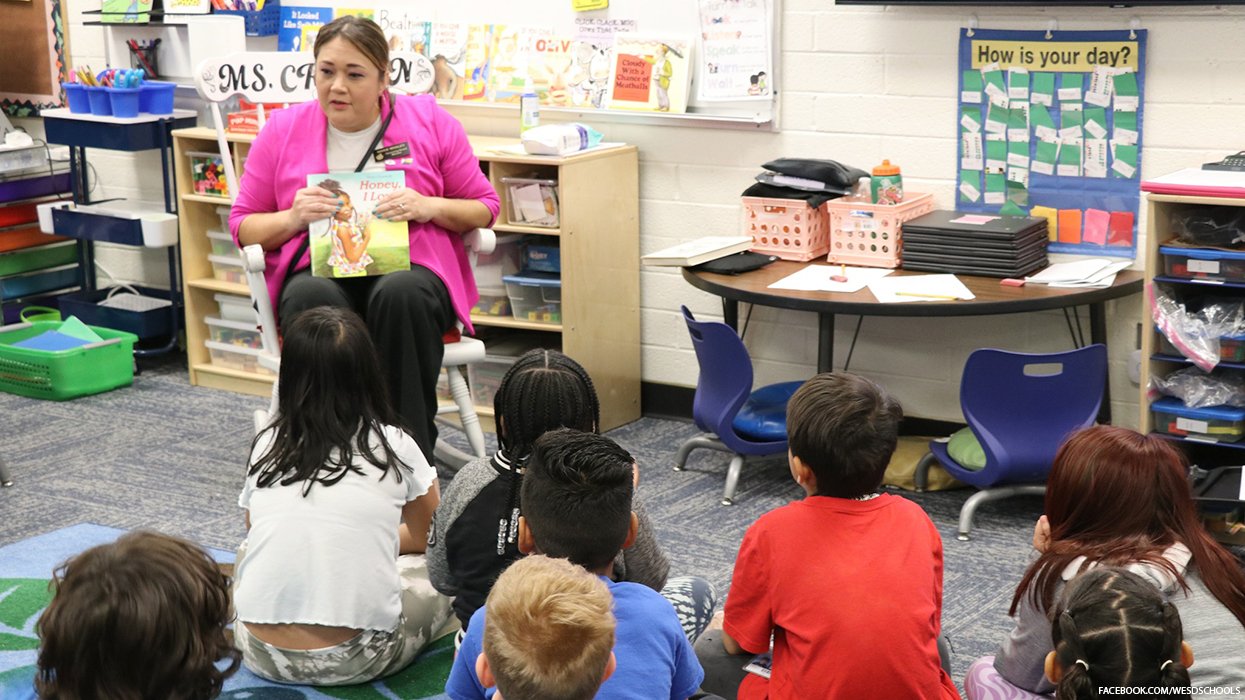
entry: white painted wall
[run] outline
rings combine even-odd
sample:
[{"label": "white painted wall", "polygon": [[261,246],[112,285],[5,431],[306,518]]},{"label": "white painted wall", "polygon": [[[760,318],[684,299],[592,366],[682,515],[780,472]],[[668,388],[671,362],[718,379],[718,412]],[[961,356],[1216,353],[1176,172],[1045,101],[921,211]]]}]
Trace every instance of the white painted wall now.
[{"label": "white painted wall", "polygon": [[[1245,143],[1245,8],[876,8],[837,7],[829,0],[779,0],[783,3],[779,68],[780,132],[597,123],[609,140],[625,140],[641,147],[641,251],[648,252],[700,235],[734,232],[739,226],[738,197],[764,161],[779,156],[831,158],[867,169],[886,157],[902,165],[908,190],[934,192],[940,206],[951,207],[956,153],[954,118],[956,107],[958,30],[974,12],[983,28],[1043,29],[1053,17],[1062,29],[1122,29],[1136,16],[1149,31],[1142,177],[1152,177],[1240,150]],[[885,383],[900,398],[911,416],[958,420],[958,377],[968,352],[983,345],[1035,352],[1071,347],[1062,313],[1047,312],[1024,315],[946,319],[865,319],[851,368]],[[718,299],[692,289],[669,269],[642,269],[643,380],[692,387],[697,364],[677,308],[686,303],[699,317],[720,317]],[[758,383],[803,378],[815,371],[816,319],[812,314],[756,307],[745,339],[754,357]],[[1142,309],[1139,297],[1109,303],[1113,409],[1117,424],[1137,424],[1138,393],[1124,374]],[[154,199],[148,160],[123,157],[96,160],[105,193],[139,191]],[[82,26],[81,10],[99,0],[69,0],[71,51],[75,64],[102,65],[100,29]],[[100,258],[126,274],[161,279],[163,266],[129,250]],[[459,114],[471,133],[514,135],[518,114],[481,116],[476,112]],[[840,318],[836,335],[837,367],[844,361],[856,319]]]}]

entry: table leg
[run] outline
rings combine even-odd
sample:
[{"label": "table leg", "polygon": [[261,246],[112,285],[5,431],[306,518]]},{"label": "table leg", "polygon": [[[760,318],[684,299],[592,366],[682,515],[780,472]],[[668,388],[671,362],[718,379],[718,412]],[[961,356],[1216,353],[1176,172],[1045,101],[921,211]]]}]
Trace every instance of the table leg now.
[{"label": "table leg", "polygon": [[[1107,344],[1107,336],[1105,312],[1105,302],[1090,304],[1090,321],[1091,343],[1102,343],[1105,347]],[[1109,370],[1098,418],[1098,422],[1102,424],[1110,424],[1112,417]]]},{"label": "table leg", "polygon": [[739,329],[738,320],[738,301],[724,298],[722,298],[723,316],[723,321],[738,333]]},{"label": "table leg", "polygon": [[818,358],[817,363],[818,373],[833,371],[835,313],[818,313],[819,322],[818,335]]}]

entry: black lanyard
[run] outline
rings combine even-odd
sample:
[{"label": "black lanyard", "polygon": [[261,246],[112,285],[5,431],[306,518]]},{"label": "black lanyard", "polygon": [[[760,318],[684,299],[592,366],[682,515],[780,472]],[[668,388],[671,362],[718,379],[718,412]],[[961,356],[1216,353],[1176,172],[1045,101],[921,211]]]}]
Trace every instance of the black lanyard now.
[{"label": "black lanyard", "polygon": [[377,147],[381,142],[394,115],[396,96],[391,94],[389,95],[390,111],[386,116],[382,123],[379,131],[374,138],[360,161],[353,172],[361,172],[372,157]]}]

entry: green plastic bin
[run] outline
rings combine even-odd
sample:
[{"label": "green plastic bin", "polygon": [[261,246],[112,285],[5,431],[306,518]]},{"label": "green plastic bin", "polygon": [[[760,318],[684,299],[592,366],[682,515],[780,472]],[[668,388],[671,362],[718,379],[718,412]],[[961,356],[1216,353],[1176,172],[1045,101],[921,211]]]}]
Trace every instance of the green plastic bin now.
[{"label": "green plastic bin", "polygon": [[40,399],[63,400],[100,393],[132,384],[134,364],[133,347],[138,338],[130,333],[95,326],[91,327],[104,341],[62,351],[47,351],[13,347],[12,344],[60,328],[61,322],[48,321],[16,324],[0,327],[0,391]]}]

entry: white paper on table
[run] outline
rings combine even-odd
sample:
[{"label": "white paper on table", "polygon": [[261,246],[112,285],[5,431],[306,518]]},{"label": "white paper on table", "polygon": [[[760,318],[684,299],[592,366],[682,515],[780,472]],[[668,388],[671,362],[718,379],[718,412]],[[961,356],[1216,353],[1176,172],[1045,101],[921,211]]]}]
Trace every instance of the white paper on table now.
[{"label": "white paper on table", "polygon": [[1117,273],[1131,266],[1132,260],[1126,260],[1112,263],[1081,281],[1053,282],[1046,285],[1052,288],[1107,288],[1113,285]]},{"label": "white paper on table", "polygon": [[[882,268],[845,267],[837,265],[821,265],[811,264],[796,272],[771,284],[768,288],[801,291],[821,291],[847,293],[859,291],[871,282],[891,274],[893,270]],[[839,282],[829,279],[835,275],[841,275],[847,278],[848,282]]]},{"label": "white paper on table", "polygon": [[934,274],[914,276],[916,275],[887,277],[873,281],[867,285],[879,303],[898,303],[927,301],[940,302],[975,299],[975,295],[953,274]]},{"label": "white paper on table", "polygon": [[1106,268],[1112,264],[1111,260],[1103,258],[1090,258],[1082,260],[1053,264],[1036,274],[1025,278],[1028,283],[1039,284],[1047,284],[1081,282],[1091,279],[1102,272]]},{"label": "white paper on table", "polygon": [[524,221],[529,222],[539,221],[548,216],[541,190],[541,185],[539,183],[512,188],[512,195]]}]

